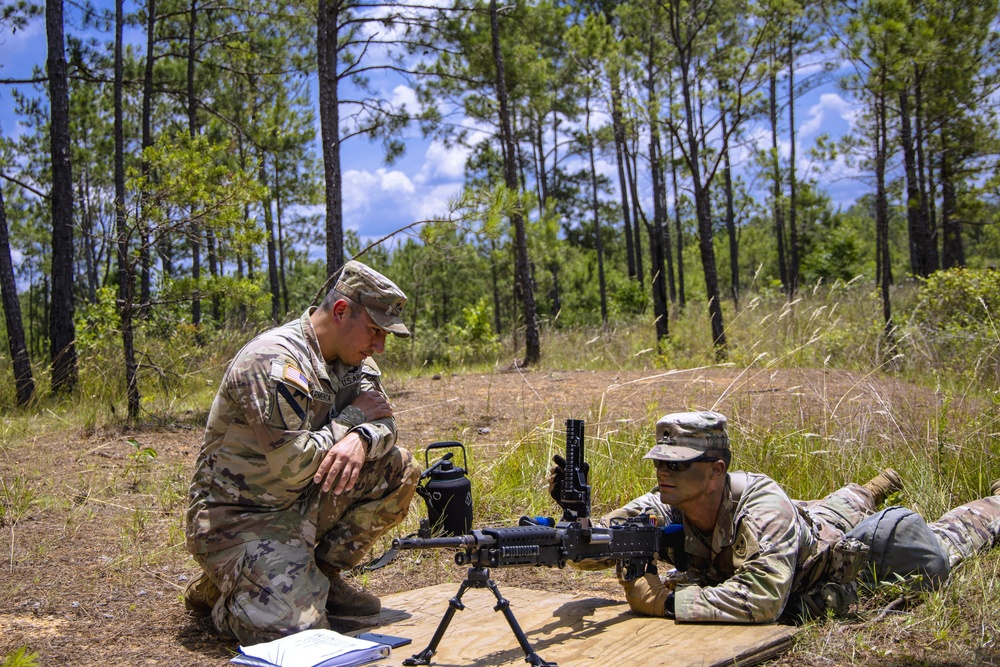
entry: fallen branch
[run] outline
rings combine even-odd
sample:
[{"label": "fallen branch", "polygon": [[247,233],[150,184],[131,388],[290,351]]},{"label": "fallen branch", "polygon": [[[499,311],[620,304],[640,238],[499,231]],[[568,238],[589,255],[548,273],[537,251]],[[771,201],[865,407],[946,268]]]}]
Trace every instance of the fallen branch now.
[{"label": "fallen branch", "polygon": [[860,623],[840,626],[844,630],[857,630],[866,628],[880,621],[891,611],[901,606],[905,600],[905,596],[900,596],[891,602],[885,607],[873,618],[867,621]]}]

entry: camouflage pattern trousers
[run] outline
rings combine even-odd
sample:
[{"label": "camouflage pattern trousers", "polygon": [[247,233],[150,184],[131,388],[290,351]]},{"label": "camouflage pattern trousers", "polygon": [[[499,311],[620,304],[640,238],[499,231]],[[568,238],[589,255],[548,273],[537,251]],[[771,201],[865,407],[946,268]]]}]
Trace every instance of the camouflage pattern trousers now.
[{"label": "camouflage pattern trousers", "polygon": [[[983,498],[959,506],[943,515],[937,520],[927,524],[945,547],[952,570],[966,559],[1000,544],[1000,494]],[[849,484],[820,500],[795,501],[812,515],[821,517],[827,523],[846,533],[854,527],[875,510],[870,490],[856,484]]]},{"label": "camouflage pattern trousers", "polygon": [[[950,568],[954,569],[966,559],[1000,544],[1000,495],[992,495],[954,508],[935,521],[927,524],[943,545],[948,555]],[[849,531],[875,510],[870,491],[857,484],[849,484],[818,501],[795,501],[812,515],[821,517],[824,522],[845,533]]]},{"label": "camouflage pattern trousers", "polygon": [[992,495],[952,509],[936,521],[928,524],[931,529],[939,538],[945,547],[949,557],[949,562],[952,569],[959,565],[963,560],[1000,544],[1000,495]]},{"label": "camouflage pattern trousers", "polygon": [[338,496],[331,493],[321,493],[316,485],[302,501],[301,514],[296,514],[302,524],[298,538],[270,539],[266,536],[215,552],[198,554],[194,557],[221,592],[212,612],[213,621],[220,632],[231,634],[245,645],[269,641],[281,636],[312,628],[329,628],[326,607],[330,580],[319,570],[349,570],[360,563],[375,540],[405,519],[419,479],[420,468],[408,451],[394,447],[384,458],[365,463],[354,488]]}]

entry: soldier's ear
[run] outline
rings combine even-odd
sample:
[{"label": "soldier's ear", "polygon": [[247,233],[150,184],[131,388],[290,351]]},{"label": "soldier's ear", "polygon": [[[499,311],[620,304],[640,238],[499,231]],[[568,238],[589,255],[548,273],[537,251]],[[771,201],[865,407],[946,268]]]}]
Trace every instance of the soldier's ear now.
[{"label": "soldier's ear", "polygon": [[334,315],[336,319],[342,319],[348,312],[350,307],[348,303],[345,299],[338,299],[331,308],[331,313]]}]

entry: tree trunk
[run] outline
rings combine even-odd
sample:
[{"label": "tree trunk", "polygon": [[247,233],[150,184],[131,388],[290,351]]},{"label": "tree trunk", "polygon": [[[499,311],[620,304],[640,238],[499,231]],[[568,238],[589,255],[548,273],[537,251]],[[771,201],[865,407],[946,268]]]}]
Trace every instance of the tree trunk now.
[{"label": "tree trunk", "polygon": [[530,142],[532,149],[532,154],[533,166],[536,177],[535,181],[536,193],[539,199],[539,207],[540,211],[544,211],[546,207],[547,192],[545,191],[543,174],[545,161],[544,155],[543,134],[543,119],[532,118],[532,130]]},{"label": "tree trunk", "polygon": [[48,75],[51,117],[50,126],[50,140],[52,180],[51,201],[52,226],[52,291],[49,315],[49,332],[51,371],[51,385],[54,392],[72,391],[78,379],[74,316],[73,288],[74,277],[72,175],[70,156],[71,138],[69,128],[69,93],[63,29],[63,0],[46,0],[47,71]]},{"label": "tree trunk", "polygon": [[17,404],[22,407],[29,402],[34,392],[34,383],[21,315],[20,305],[13,268],[2,190],[0,188],[0,296],[3,304],[9,348],[13,366]]},{"label": "tree trunk", "polygon": [[701,182],[701,155],[698,137],[695,127],[693,84],[690,79],[690,61],[682,52],[680,68],[682,95],[685,107],[688,150],[688,165],[692,175],[698,227],[699,246],[703,269],[711,324],[711,333],[717,359],[721,361],[727,356],[727,345],[722,314],[717,272],[715,260],[708,185]]},{"label": "tree trunk", "polygon": [[[503,331],[501,315],[501,303],[498,262],[492,259],[497,257],[496,240],[492,238],[490,240],[490,253],[491,281],[493,296],[494,318],[494,330],[499,339],[502,335]],[[558,302],[558,293],[555,300]]]},{"label": "tree trunk", "polygon": [[123,27],[124,21],[123,0],[115,0],[114,88],[114,169],[118,278],[118,301],[125,368],[127,413],[129,424],[135,423],[139,419],[140,397],[138,386],[138,376],[134,345],[133,317],[134,295],[134,272],[129,250],[129,235],[126,222],[125,207],[124,130],[123,105]]},{"label": "tree trunk", "polygon": [[276,325],[280,324],[280,299],[277,252],[275,240],[273,217],[271,207],[271,192],[268,182],[264,157],[262,154],[259,169],[259,179],[265,190],[265,195],[262,204],[266,236],[269,286],[271,294],[271,321]]},{"label": "tree trunk", "polygon": [[622,119],[619,73],[613,69],[610,76],[611,82],[612,120],[620,194],[625,235],[628,273],[629,277],[641,279],[636,273],[635,252],[629,210],[628,193],[625,173],[624,158],[625,131]]},{"label": "tree trunk", "polygon": [[889,351],[887,357],[891,358],[895,356],[894,328],[892,321],[889,288],[892,282],[891,265],[889,247],[889,214],[885,180],[886,164],[888,158],[887,115],[887,86],[884,70],[881,75],[881,84],[876,101],[876,157],[875,161],[876,175],[876,197],[877,275],[882,299],[884,323],[883,338],[886,347]]},{"label": "tree trunk", "polygon": [[274,186],[277,239],[277,245],[279,264],[279,276],[281,285],[282,303],[281,313],[287,313],[289,309],[289,299],[287,283],[286,259],[282,219],[282,211],[281,194],[278,161],[276,156],[275,163]]},{"label": "tree trunk", "polygon": [[[674,211],[675,234],[676,238],[677,268],[677,300],[681,311],[686,307],[686,295],[684,271],[683,244],[683,233],[680,202],[681,202],[681,195],[678,184],[677,165],[674,155],[675,148],[673,132],[670,136],[671,158],[671,170],[672,186],[675,198]],[[668,248],[667,254],[673,251]]]},{"label": "tree trunk", "polygon": [[917,168],[916,152],[911,129],[911,115],[908,91],[901,91],[900,96],[900,140],[903,150],[906,187],[906,204],[909,239],[910,263],[912,274],[927,278],[935,269],[929,263],[929,248],[933,247],[928,228],[928,221],[923,217],[924,209],[921,199]]},{"label": "tree trunk", "polygon": [[664,270],[664,253],[662,227],[665,223],[665,213],[662,209],[665,198],[660,195],[663,188],[661,163],[657,97],[654,72],[655,50],[655,40],[651,38],[647,63],[647,86],[649,93],[650,127],[649,153],[653,194],[653,221],[651,225],[646,221],[647,230],[650,241],[650,271],[657,344],[669,337],[669,315]]},{"label": "tree trunk", "polygon": [[77,196],[80,203],[80,211],[83,253],[85,268],[87,301],[92,304],[97,303],[98,275],[98,266],[99,260],[97,256],[96,245],[97,234],[94,233],[94,226],[89,197],[89,187],[86,167],[84,167],[84,174],[78,185]]},{"label": "tree trunk", "polygon": [[782,184],[778,148],[777,93],[777,86],[776,75],[772,72],[769,78],[769,112],[771,128],[772,148],[771,160],[772,164],[772,204],[777,250],[777,256],[779,272],[779,279],[786,294],[790,294],[790,287],[788,271],[786,263],[786,256],[782,199]]},{"label": "tree trunk", "polygon": [[928,242],[924,250],[926,257],[925,263],[931,273],[939,268],[939,255],[938,251],[936,222],[934,214],[933,195],[927,192],[931,187],[926,176],[930,168],[925,159],[925,136],[923,120],[922,85],[922,74],[920,69],[916,68],[915,72],[914,93],[915,115],[915,136],[918,184],[919,190],[921,216],[925,223]]},{"label": "tree trunk", "polygon": [[641,287],[643,283],[643,269],[641,244],[639,204],[636,179],[637,171],[636,157],[634,152],[629,150],[626,144],[624,158],[628,186],[631,199],[631,205],[635,258],[637,278]]},{"label": "tree trunk", "polygon": [[319,0],[317,34],[317,47],[320,115],[325,179],[327,276],[333,276],[344,263],[344,251],[342,205],[342,180],[340,156],[338,68],[339,45],[338,41],[340,0]]},{"label": "tree trunk", "polygon": [[954,167],[951,160],[950,142],[943,132],[940,162],[940,182],[942,199],[941,222],[943,240],[942,267],[946,269],[965,266],[964,248],[961,233],[960,224],[956,219],[957,201],[954,180]]},{"label": "tree trunk", "polygon": [[[152,130],[152,111],[155,35],[156,6],[154,0],[147,0],[146,53],[143,81],[141,131],[141,146],[143,151],[153,145]],[[147,317],[149,313],[151,294],[151,258],[150,235],[146,196],[143,192],[140,196],[140,222],[141,228],[140,265],[141,281],[140,292],[140,316]],[[144,156],[140,165],[142,176],[146,179],[150,179],[150,165]]]},{"label": "tree trunk", "polygon": [[[215,234],[213,229],[208,228],[205,230],[206,240],[206,245],[210,277],[214,279],[219,277],[219,261]],[[213,288],[211,298],[211,317],[213,322],[217,325],[221,323],[221,300],[219,294]]]},{"label": "tree trunk", "polygon": [[589,94],[585,99],[586,131],[588,142],[588,152],[590,163],[590,174],[592,193],[592,211],[595,228],[595,239],[598,263],[599,289],[602,323],[606,331],[608,325],[606,284],[604,270],[604,254],[599,213],[598,188],[596,165],[594,153],[594,138],[591,133],[590,126],[591,108]]},{"label": "tree trunk", "polygon": [[789,174],[789,240],[790,252],[788,272],[789,284],[789,296],[794,296],[798,286],[800,263],[799,242],[797,224],[797,202],[796,198],[797,190],[796,163],[796,131],[794,111],[795,96],[794,87],[794,58],[793,45],[794,41],[790,38],[788,48],[789,70],[788,81],[788,96],[790,149]]},{"label": "tree trunk", "polygon": [[[187,102],[188,124],[189,134],[193,140],[197,134],[197,103],[195,93],[195,79],[196,45],[195,41],[197,17],[197,0],[191,0],[188,31],[187,76]],[[192,221],[190,225],[189,242],[191,247],[193,291],[191,306],[192,324],[196,332],[196,339],[200,344],[203,340],[200,333],[201,313],[200,283],[201,273],[201,230],[198,222]]]},{"label": "tree trunk", "polygon": [[723,150],[723,172],[725,192],[726,214],[726,226],[729,243],[731,280],[731,294],[734,304],[738,310],[740,289],[739,284],[738,242],[735,222],[734,199],[729,144],[728,139],[729,135],[726,124],[726,114],[722,114],[722,135],[724,139]]},{"label": "tree trunk", "polygon": [[[524,365],[532,365],[540,362],[540,341],[534,295],[530,277],[525,226],[520,212],[516,210],[511,213],[510,217],[515,230],[515,261],[516,281],[520,284],[525,320],[525,352]],[[496,88],[498,96],[501,134],[505,149],[504,170],[506,187],[513,192],[518,192],[517,169],[515,162],[515,148],[509,113],[503,60],[500,48],[499,32],[496,0],[490,0],[490,19],[493,56],[496,70]]]}]

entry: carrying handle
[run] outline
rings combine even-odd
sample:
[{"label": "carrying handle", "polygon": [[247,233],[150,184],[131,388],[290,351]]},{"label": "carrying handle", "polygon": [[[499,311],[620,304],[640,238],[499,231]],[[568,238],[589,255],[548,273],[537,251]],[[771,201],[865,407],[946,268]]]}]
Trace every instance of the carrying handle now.
[{"label": "carrying handle", "polygon": [[[463,467],[467,472],[468,468],[465,449],[462,443],[455,441],[441,441],[429,444],[425,449],[425,469],[429,468],[429,460],[428,453],[433,449],[440,449],[457,447],[461,449],[463,457]],[[450,453],[442,460],[446,460],[452,458]]]}]

